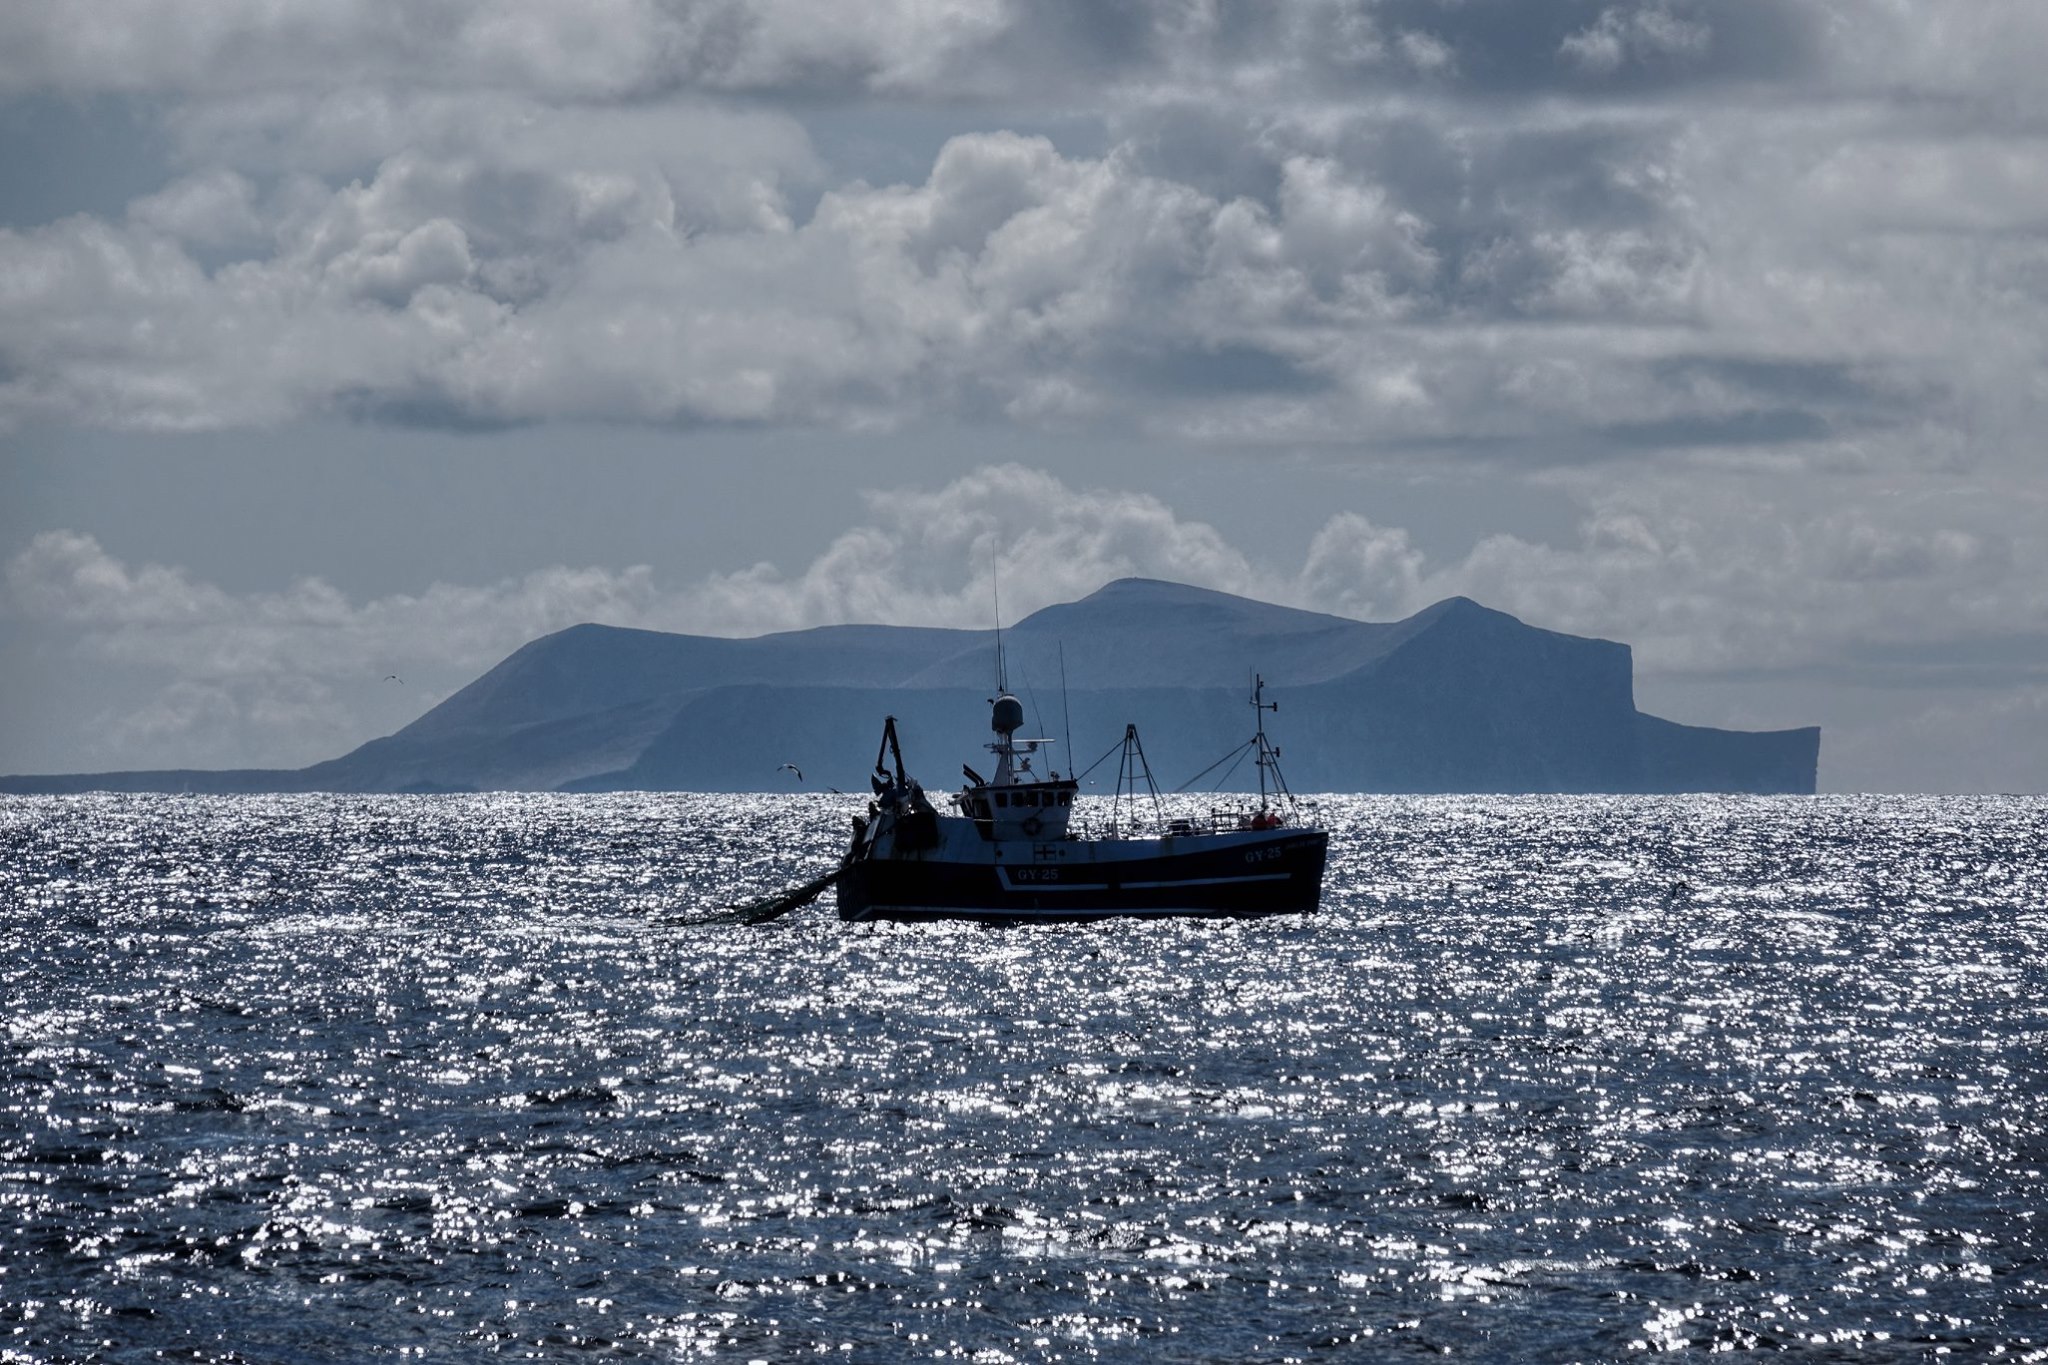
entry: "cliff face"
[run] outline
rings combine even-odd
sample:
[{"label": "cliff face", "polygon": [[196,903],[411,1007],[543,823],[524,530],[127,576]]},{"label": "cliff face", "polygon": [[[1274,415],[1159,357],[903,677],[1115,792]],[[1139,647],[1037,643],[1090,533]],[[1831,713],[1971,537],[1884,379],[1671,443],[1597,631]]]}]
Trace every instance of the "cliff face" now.
[{"label": "cliff face", "polygon": [[[1029,731],[1075,745],[1040,761],[1065,771],[1084,766],[1135,721],[1162,786],[1179,785],[1248,735],[1247,681],[1256,668],[1284,707],[1271,723],[1297,790],[1439,792],[1812,792],[1817,771],[1818,729],[1749,734],[1684,726],[1636,712],[1628,646],[1539,630],[1465,599],[1450,599],[1396,624],[1362,623],[1172,584],[1124,579],[1079,602],[1050,607],[1003,634],[1011,686],[1026,703]],[[883,715],[897,715],[911,766],[935,789],[950,786],[960,764],[982,759],[994,662],[994,633],[850,625],[733,641],[584,625],[534,641],[407,727],[334,760],[290,772],[139,774],[0,779],[0,790],[326,790],[629,789],[778,790],[794,784],[778,765],[796,762],[811,785],[864,791]]]}]

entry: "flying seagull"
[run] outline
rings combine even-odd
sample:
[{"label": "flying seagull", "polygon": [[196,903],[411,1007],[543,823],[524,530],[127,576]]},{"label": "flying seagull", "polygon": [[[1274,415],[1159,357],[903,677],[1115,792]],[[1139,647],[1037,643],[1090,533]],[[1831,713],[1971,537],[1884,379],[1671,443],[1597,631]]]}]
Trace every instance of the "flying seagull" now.
[{"label": "flying seagull", "polygon": [[386,675],[384,680],[397,682],[403,685],[404,680],[396,674]]},{"label": "flying seagull", "polygon": [[801,770],[794,763],[784,763],[778,767],[777,771],[787,770],[793,773],[797,781],[802,782],[804,779]]}]

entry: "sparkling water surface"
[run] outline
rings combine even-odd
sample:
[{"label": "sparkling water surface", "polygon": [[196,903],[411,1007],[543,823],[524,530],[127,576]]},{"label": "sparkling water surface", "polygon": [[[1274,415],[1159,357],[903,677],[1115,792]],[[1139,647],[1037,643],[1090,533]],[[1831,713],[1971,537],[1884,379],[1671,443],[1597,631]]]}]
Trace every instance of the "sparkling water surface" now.
[{"label": "sparkling water surface", "polygon": [[1310,917],[1026,927],[841,925],[823,901],[759,929],[682,921],[829,868],[845,838],[850,798],[591,796],[0,799],[0,991],[8,1034],[0,1104],[0,1360],[717,1359],[970,1360],[1607,1359],[1658,1348],[1789,1348],[1808,1359],[2048,1358],[2048,799],[1320,798],[1333,839],[1323,911]]}]

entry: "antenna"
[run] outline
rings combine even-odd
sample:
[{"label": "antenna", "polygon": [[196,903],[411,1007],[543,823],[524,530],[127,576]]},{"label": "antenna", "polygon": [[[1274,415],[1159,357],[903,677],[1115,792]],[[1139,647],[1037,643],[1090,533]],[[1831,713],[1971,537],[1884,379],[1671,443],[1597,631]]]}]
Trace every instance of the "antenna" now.
[{"label": "antenna", "polygon": [[1277,712],[1277,703],[1264,703],[1263,698],[1263,678],[1254,671],[1249,701],[1255,712],[1255,742],[1258,753],[1257,767],[1259,772],[1260,794],[1260,808],[1264,810],[1267,800],[1267,768],[1273,765],[1275,757],[1266,739],[1263,728],[1263,716],[1268,711]]},{"label": "antenna", "polygon": [[1271,770],[1273,790],[1293,808],[1296,804],[1296,799],[1288,786],[1280,768],[1280,750],[1268,741],[1263,728],[1263,719],[1266,712],[1278,712],[1278,702],[1266,703],[1263,699],[1263,677],[1254,672],[1252,676],[1250,703],[1255,710],[1256,726],[1252,744],[1256,751],[1260,788],[1260,810],[1265,810],[1269,792],[1267,774]]},{"label": "antenna", "polygon": [[[1064,655],[1063,638],[1058,643],[1059,664],[1062,693],[1062,708],[1066,745],[1069,756],[1074,753],[1071,738],[1071,720],[1068,702],[1067,679],[1064,664]],[[1070,772],[1077,759],[1069,758]]]},{"label": "antenna", "polygon": [[1025,667],[1020,665],[1020,683],[1024,688],[1031,706],[1033,721],[1038,733],[1043,736],[1045,728],[1041,712],[1036,701],[1035,691],[1029,682],[1028,671]]},{"label": "antenna", "polygon": [[1002,619],[1000,609],[998,565],[995,553],[992,549],[991,562],[991,585],[995,624],[995,638],[998,694],[1008,693],[1006,668],[1002,638]]}]

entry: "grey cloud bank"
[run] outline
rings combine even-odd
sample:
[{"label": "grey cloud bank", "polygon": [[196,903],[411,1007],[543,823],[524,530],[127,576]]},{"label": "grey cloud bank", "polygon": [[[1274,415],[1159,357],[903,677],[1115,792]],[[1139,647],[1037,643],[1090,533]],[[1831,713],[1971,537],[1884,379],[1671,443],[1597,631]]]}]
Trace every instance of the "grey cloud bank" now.
[{"label": "grey cloud bank", "polygon": [[[7,285],[0,418],[199,430],[333,412],[482,425],[576,417],[674,422],[899,423],[921,415],[1127,425],[1211,439],[1352,442],[1441,459],[1448,446],[1547,461],[1658,447],[1788,446],[1804,459],[1897,459],[1924,436],[1906,416],[2022,375],[2039,342],[2021,283],[2044,205],[2021,109],[2012,136],[1925,126],[1911,101],[1872,100],[1870,82],[1897,80],[1922,99],[1974,96],[1987,119],[2009,106],[1928,56],[1913,70],[1873,68],[1882,33],[1935,55],[1974,39],[1998,62],[1997,26],[1873,5],[1313,4],[1280,7],[1160,3],[1122,6],[617,5],[603,8],[340,5],[286,17],[260,6],[116,5],[85,26],[54,5],[12,9],[0,84],[29,100],[77,90],[126,91],[163,109],[182,172],[114,217],[67,217],[0,236]],[[882,96],[960,115],[992,101],[1076,101],[1102,124],[1107,151],[1085,156],[998,127],[950,137],[920,183],[845,181],[819,159],[805,125]],[[2039,33],[2030,9],[2007,6],[2014,28]]]},{"label": "grey cloud bank", "polygon": [[[1831,784],[2048,788],[2043,743],[2010,740],[2048,709],[2042,429],[2048,161],[2035,57],[2048,43],[2040,5],[1533,0],[1248,4],[342,3],[307,9],[135,0],[94,9],[30,2],[0,12],[0,137],[78,142],[8,159],[39,177],[0,233],[0,423],[11,500],[28,508],[61,433],[95,429],[144,462],[174,433],[273,431],[281,453],[338,470],[387,430],[564,431],[564,459],[599,463],[605,423],[662,432],[687,463],[732,429],[895,436],[864,488],[913,494],[844,509],[843,535],[794,535],[777,524],[770,476],[731,509],[761,548],[723,562],[569,560],[548,548],[543,499],[506,532],[535,549],[509,576],[419,576],[394,593],[270,564],[233,590],[189,569],[112,486],[94,514],[5,523],[12,695],[0,749],[46,765],[304,761],[390,726],[393,699],[343,700],[340,672],[379,650],[418,659],[443,688],[522,638],[585,618],[736,633],[852,619],[978,625],[988,555],[1044,566],[1043,603],[1139,571],[1359,616],[1393,616],[1460,592],[1547,627],[1634,641],[1644,678],[1714,724],[1829,724]],[[1247,482],[1330,489],[1333,467],[1466,500],[1477,524],[1457,547],[1428,549],[1368,493],[1235,538],[1185,510],[1174,472],[1190,449],[1244,462]],[[975,454],[976,429],[1041,443],[1045,465],[1079,436],[1152,452],[1154,469],[1039,484]],[[1157,539],[1076,545],[1069,523],[1135,534],[1142,504]],[[980,540],[913,525],[912,516],[1000,523]],[[1519,516],[1516,501],[1569,503],[1564,525]]]}]

